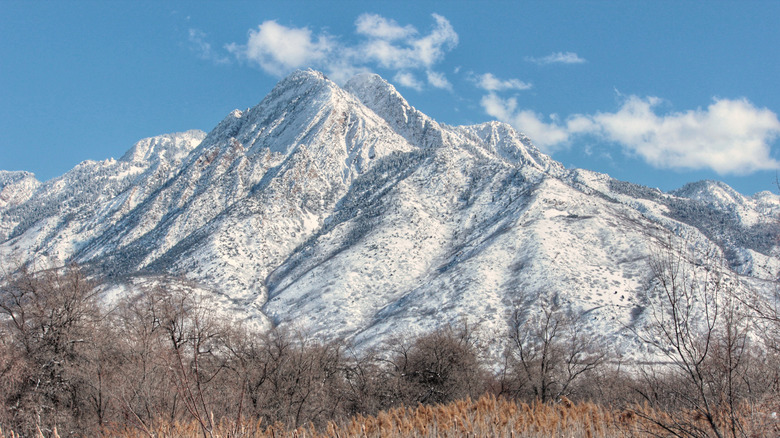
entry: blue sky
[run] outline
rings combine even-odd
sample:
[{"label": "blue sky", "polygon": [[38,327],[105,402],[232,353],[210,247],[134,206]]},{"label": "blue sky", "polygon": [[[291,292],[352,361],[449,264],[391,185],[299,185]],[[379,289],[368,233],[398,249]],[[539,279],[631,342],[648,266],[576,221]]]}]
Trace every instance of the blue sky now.
[{"label": "blue sky", "polygon": [[780,163],[780,52],[780,2],[635,2],[477,1],[185,2],[36,2],[0,0],[0,169],[33,171],[41,181],[60,175],[85,159],[118,158],[140,138],[190,129],[210,130],[233,109],[255,106],[282,76],[297,68],[316,68],[339,82],[360,71],[375,71],[395,85],[411,104],[441,122],[454,125],[500,119],[527,133],[539,147],[567,166],[606,172],[616,178],[668,190],[699,179],[721,179],[745,194],[776,189],[773,183]]}]

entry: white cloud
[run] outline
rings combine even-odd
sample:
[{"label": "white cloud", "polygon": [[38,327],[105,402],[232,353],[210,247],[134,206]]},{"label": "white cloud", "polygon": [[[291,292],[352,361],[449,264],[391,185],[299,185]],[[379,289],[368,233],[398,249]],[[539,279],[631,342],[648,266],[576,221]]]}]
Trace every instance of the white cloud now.
[{"label": "white cloud", "polygon": [[371,14],[367,13],[359,16],[355,23],[357,29],[357,33],[376,38],[389,41],[408,38],[417,33],[417,31],[412,25],[402,26],[398,25],[394,20],[390,20],[376,14]]},{"label": "white cloud", "polygon": [[423,89],[423,85],[411,72],[401,71],[396,74],[393,79],[396,83],[402,86],[420,91]]},{"label": "white cloud", "polygon": [[191,49],[202,59],[212,61],[218,64],[224,64],[230,62],[228,58],[219,54],[213,50],[211,44],[206,39],[206,35],[202,30],[191,28],[188,31],[188,41],[189,39]]},{"label": "white cloud", "polygon": [[[412,27],[399,28],[394,22],[390,23],[378,16],[369,15],[367,19],[365,14],[360,16],[356,22],[360,33],[370,36],[369,40],[361,45],[358,50],[365,60],[376,62],[383,68],[394,69],[415,69],[424,68],[429,69],[435,64],[442,60],[446,52],[455,47],[458,42],[458,36],[447,19],[437,14],[433,14],[435,25],[429,34],[421,37],[417,36],[418,32]],[[375,25],[373,29],[366,27],[366,22]]]},{"label": "white cloud", "polygon": [[429,67],[441,60],[446,52],[454,48],[458,43],[458,36],[449,22],[446,18],[437,14],[432,14],[436,24],[434,28],[430,34],[422,38],[412,42],[412,46],[414,47],[416,56],[425,66]]},{"label": "white cloud", "polygon": [[546,118],[532,111],[518,109],[516,98],[503,99],[491,93],[482,98],[481,104],[486,113],[523,131],[544,151],[552,153],[569,145],[574,136],[591,135],[618,144],[627,152],[638,156],[654,167],[681,169],[711,169],[720,174],[745,174],[761,170],[780,169],[780,163],[771,157],[771,142],[780,136],[780,122],[776,114],[765,108],[758,108],[745,99],[717,99],[705,109],[658,115],[653,111],[662,100],[654,97],[641,98],[636,96],[629,96],[616,113],[601,112],[594,115],[574,115],[561,122],[555,114]]},{"label": "white cloud", "polygon": [[370,70],[372,65],[394,71],[399,85],[421,90],[425,83],[417,79],[417,75],[425,75],[429,86],[451,90],[451,85],[444,74],[435,71],[434,67],[443,60],[445,55],[458,44],[458,36],[449,21],[443,16],[432,14],[434,24],[429,32],[423,35],[412,25],[401,26],[395,21],[376,14],[361,14],[355,22],[355,33],[363,39],[354,45],[340,44],[336,38],[325,34],[316,34],[307,28],[286,27],[274,21],[265,21],[257,29],[249,30],[247,44],[232,43],[226,46],[227,50],[238,58],[255,64],[268,73],[278,76],[282,76],[297,68],[312,68],[324,70],[330,77],[338,82],[344,82],[354,74]]},{"label": "white cloud", "polygon": [[228,50],[240,58],[244,58],[259,65],[263,70],[276,75],[282,75],[294,69],[318,64],[324,61],[335,48],[335,43],[331,38],[325,35],[314,37],[308,28],[290,28],[279,24],[272,20],[263,22],[256,30],[250,30],[247,45],[238,45],[234,43],[227,46]]},{"label": "white cloud", "polygon": [[640,156],[651,165],[661,168],[685,168],[694,169],[709,168],[720,174],[747,174],[755,171],[780,168],[780,163],[770,156],[771,150],[770,143],[780,135],[780,122],[776,114],[765,108],[757,108],[745,99],[732,100],[726,99],[717,99],[705,109],[699,109],[659,116],[652,110],[661,100],[652,96],[644,99],[631,95],[616,113],[598,113],[592,118],[606,138],[624,146],[627,150]]},{"label": "white cloud", "polygon": [[487,114],[501,121],[510,123],[517,106],[517,102],[515,98],[509,99],[502,99],[492,93],[481,98],[481,105]]},{"label": "white cloud", "polygon": [[569,141],[572,134],[579,132],[583,129],[582,124],[583,120],[581,115],[571,119],[569,124],[560,124],[555,116],[550,116],[550,122],[545,122],[542,116],[530,110],[517,110],[517,102],[516,98],[503,99],[491,93],[482,98],[481,103],[486,112],[499,120],[510,124],[530,137],[539,148],[548,153],[552,153],[566,145]]},{"label": "white cloud", "polygon": [[341,84],[345,83],[350,79],[359,74],[372,72],[367,66],[354,65],[345,60],[343,61],[335,60],[322,67],[323,71],[329,78],[337,83]]},{"label": "white cloud", "polygon": [[364,44],[360,51],[365,57],[365,59],[377,62],[381,67],[391,69],[400,69],[417,67],[417,63],[412,61],[410,50],[399,47],[392,42],[387,40],[376,39]]},{"label": "white cloud", "polygon": [[433,87],[442,89],[451,90],[453,85],[449,82],[444,74],[439,72],[427,71],[426,74],[428,82]]},{"label": "white cloud", "polygon": [[532,84],[515,79],[509,79],[503,80],[496,78],[492,73],[486,73],[478,76],[474,79],[478,87],[491,92],[495,91],[516,90],[526,90],[532,88]]},{"label": "white cloud", "polygon": [[556,52],[541,58],[526,57],[525,59],[530,62],[536,63],[542,65],[553,64],[557,63],[562,64],[575,64],[584,63],[587,61],[575,53],[571,52]]}]

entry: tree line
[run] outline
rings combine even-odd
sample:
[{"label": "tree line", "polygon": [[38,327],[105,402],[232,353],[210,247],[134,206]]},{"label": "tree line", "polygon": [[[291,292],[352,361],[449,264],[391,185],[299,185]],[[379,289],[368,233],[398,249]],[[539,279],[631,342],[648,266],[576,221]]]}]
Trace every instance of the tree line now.
[{"label": "tree line", "polygon": [[[669,242],[658,244],[649,264],[653,274],[643,330],[634,329],[637,340],[661,362],[646,364],[624,363],[600,337],[586,331],[582,317],[552,300],[533,313],[521,308],[510,315],[503,339],[485,339],[477,329],[465,323],[449,325],[415,338],[391,338],[380,350],[356,352],[347,342],[315,339],[304,333],[277,328],[261,331],[220,316],[195,293],[184,288],[148,287],[109,306],[101,299],[99,287],[76,266],[36,271],[25,265],[5,275],[0,292],[0,427],[31,435],[39,429],[46,434],[98,435],[120,425],[151,433],[159,423],[196,422],[205,438],[211,435],[217,423],[255,421],[292,427],[311,424],[316,427],[397,407],[446,403],[487,394],[528,402],[555,403],[562,400],[589,401],[619,409],[629,409],[673,436],[746,436],[753,429],[745,409],[770,413],[780,401],[780,306],[776,287],[775,296],[762,299],[745,292],[712,253]],[[507,346],[500,356],[488,356],[488,346],[495,341]]]}]

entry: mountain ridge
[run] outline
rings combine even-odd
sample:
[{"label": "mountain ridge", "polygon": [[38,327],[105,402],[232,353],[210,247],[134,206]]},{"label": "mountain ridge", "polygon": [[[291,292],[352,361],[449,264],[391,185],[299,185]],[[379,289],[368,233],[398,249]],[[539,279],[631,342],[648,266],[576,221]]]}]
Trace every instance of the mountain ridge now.
[{"label": "mountain ridge", "polygon": [[424,331],[467,316],[493,334],[501,332],[512,309],[538,306],[555,296],[576,312],[589,314],[588,326],[632,348],[626,328],[640,318],[650,282],[647,270],[648,242],[669,238],[715,245],[746,283],[758,281],[779,266],[775,219],[780,213],[780,197],[767,192],[747,198],[722,183],[700,182],[666,193],[582,169],[568,169],[539,151],[527,136],[498,121],[462,127],[441,124],[411,106],[392,85],[377,75],[361,74],[340,87],[318,72],[307,70],[290,74],[253,108],[232,111],[211,132],[191,131],[139,140],[121,159],[82,163],[62,176],[40,184],[31,174],[0,171],[0,257],[24,261],[43,256],[88,265],[118,284],[132,284],[135,278],[154,276],[184,279],[218,300],[223,311],[265,324],[299,325],[317,335],[350,338],[368,347],[395,333]]}]

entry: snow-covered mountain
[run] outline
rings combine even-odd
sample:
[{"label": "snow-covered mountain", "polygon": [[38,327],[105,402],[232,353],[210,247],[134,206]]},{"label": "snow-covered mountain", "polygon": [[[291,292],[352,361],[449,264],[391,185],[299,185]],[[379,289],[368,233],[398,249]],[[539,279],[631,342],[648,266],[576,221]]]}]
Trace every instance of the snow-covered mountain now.
[{"label": "snow-covered mountain", "polygon": [[670,193],[611,179],[608,175],[565,167],[539,151],[526,136],[499,122],[454,127],[440,124],[408,104],[395,88],[377,75],[359,75],[342,88],[315,71],[299,71],[284,79],[255,108],[234,111],[209,133],[191,131],[141,140],[120,159],[81,163],[63,176],[41,183],[25,172],[0,172],[0,258],[21,261],[43,256],[85,264],[115,283],[128,285],[159,276],[190,282],[214,295],[224,310],[266,323],[294,325],[320,335],[349,337],[360,345],[372,345],[392,334],[421,331],[466,318],[500,337],[510,312],[553,299],[587,315],[592,329],[616,338],[630,338],[623,329],[641,316],[649,283],[648,248],[655,239],[670,237],[717,245],[736,274],[758,279],[780,264],[775,226],[780,210],[780,197],[766,192],[747,198],[720,182],[697,182]]}]

